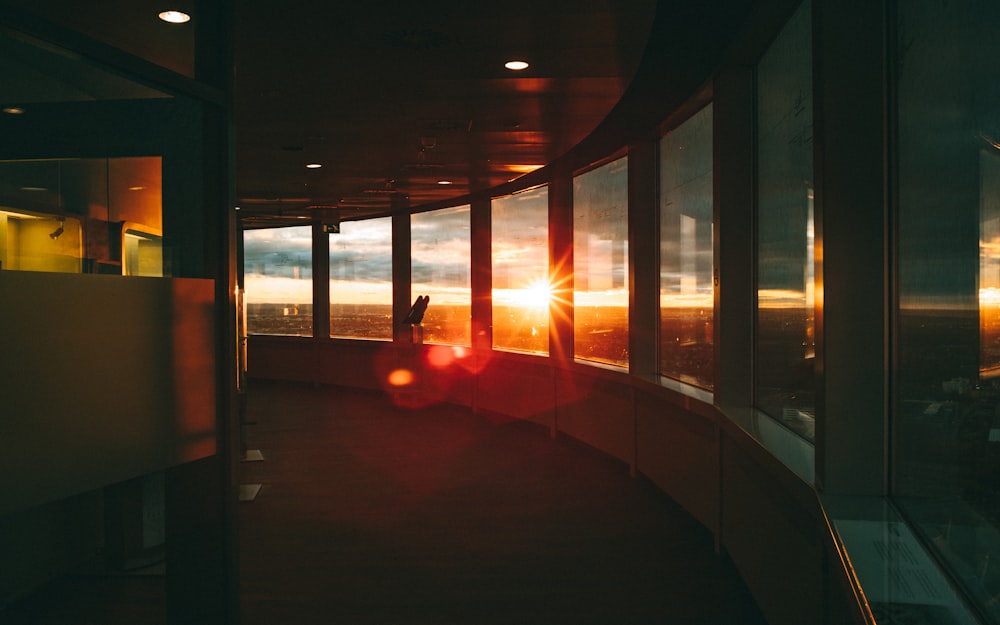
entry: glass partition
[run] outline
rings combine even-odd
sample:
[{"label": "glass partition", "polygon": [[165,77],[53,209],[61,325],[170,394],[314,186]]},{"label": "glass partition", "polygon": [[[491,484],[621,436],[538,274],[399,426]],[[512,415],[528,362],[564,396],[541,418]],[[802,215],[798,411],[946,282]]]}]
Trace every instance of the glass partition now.
[{"label": "glass partition", "polygon": [[66,53],[26,35],[14,37],[0,35],[0,68],[4,77],[0,117],[0,254],[0,270],[107,274],[133,276],[208,277],[212,270],[206,260],[204,216],[209,195],[202,192],[206,169],[201,149],[204,120],[200,103],[192,98],[152,88],[89,62],[84,55]]},{"label": "glass partition", "polygon": [[576,358],[625,367],[629,364],[628,279],[628,213],[627,158],[621,158],[575,177],[573,193],[574,211],[574,353]]},{"label": "glass partition", "polygon": [[312,284],[312,226],[295,226],[278,228],[243,231],[244,259],[244,283],[247,332],[253,334],[312,336],[313,289]]},{"label": "glass partition", "polygon": [[0,161],[0,269],[30,271],[158,276],[169,275],[170,265],[163,258],[161,157],[117,157],[111,158],[36,159]]},{"label": "glass partition", "polygon": [[549,306],[551,291],[548,274],[548,188],[543,187],[492,200],[492,294],[493,348],[497,349],[547,354],[549,347]]},{"label": "glass partition", "polygon": [[714,377],[713,195],[712,106],[708,105],[660,140],[660,374],[707,389],[713,389]]},{"label": "glass partition", "polygon": [[342,222],[338,233],[329,233],[330,281],[330,336],[392,340],[392,225],[390,217],[361,221]]},{"label": "glass partition", "polygon": [[422,324],[425,342],[471,346],[471,251],[470,206],[456,207],[411,215],[411,280],[412,300],[421,295],[430,297]]},{"label": "glass partition", "polygon": [[[190,462],[196,475],[210,474],[193,462],[224,451],[217,436],[227,384],[224,378],[220,313],[226,302],[214,286],[226,277],[224,210],[228,206],[226,92],[174,76],[87,38],[103,18],[113,15],[113,30],[126,35],[138,22],[121,13],[147,10],[138,3],[91,3],[87,5],[15,0],[0,8],[0,286],[4,440],[11,462],[21,470],[22,489],[5,487],[5,512],[15,527],[34,527],[31,532],[1,537],[4,604],[26,597],[24,622],[41,622],[32,597],[51,595],[41,583],[52,581],[69,602],[60,602],[59,611],[79,617],[79,603],[95,614],[113,611],[129,619],[118,592],[90,598],[78,572],[114,577],[137,563],[154,563],[165,547],[164,518],[177,514],[156,487],[119,498],[121,480],[155,480],[169,467]],[[152,569],[142,591],[142,621],[167,622],[162,606],[166,585],[162,566]],[[176,576],[203,571],[202,561],[182,555],[170,562]],[[179,486],[203,500],[221,501],[222,487]],[[212,52],[224,37],[198,39],[205,58],[225,58]],[[174,49],[156,37],[146,42],[150,50]],[[212,514],[212,531],[221,531],[222,516]],[[220,597],[208,611],[225,610]],[[177,510],[182,511],[189,497],[179,496]],[[138,527],[123,527],[124,519],[136,519]],[[42,19],[20,13],[18,8],[28,9]],[[39,392],[50,381],[58,389]],[[167,553],[176,546],[167,538]]]},{"label": "glass partition", "polygon": [[1000,124],[1000,71],[996,63],[1000,49],[994,26],[1000,22],[1000,5],[966,0],[941,5],[921,2],[898,3],[897,24],[898,163],[896,336],[891,481],[894,501],[964,589],[986,623],[1000,624],[1000,375]]},{"label": "glass partition", "polygon": [[815,428],[814,248],[811,31],[811,10],[808,0],[799,8],[757,65],[757,290],[755,404],[758,409],[806,440],[813,441]]}]

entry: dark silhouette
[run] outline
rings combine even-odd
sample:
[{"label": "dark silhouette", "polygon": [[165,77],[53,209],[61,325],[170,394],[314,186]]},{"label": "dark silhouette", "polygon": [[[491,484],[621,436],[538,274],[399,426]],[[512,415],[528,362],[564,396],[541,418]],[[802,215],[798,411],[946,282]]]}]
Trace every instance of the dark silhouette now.
[{"label": "dark silhouette", "polygon": [[403,325],[418,325],[420,324],[425,313],[429,302],[429,296],[418,296],[407,315],[403,321]]}]

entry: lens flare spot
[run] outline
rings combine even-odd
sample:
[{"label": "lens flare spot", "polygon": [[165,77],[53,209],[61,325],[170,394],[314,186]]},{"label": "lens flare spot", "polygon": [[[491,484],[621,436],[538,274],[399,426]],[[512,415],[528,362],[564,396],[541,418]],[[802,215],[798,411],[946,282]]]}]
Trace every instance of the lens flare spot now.
[{"label": "lens flare spot", "polygon": [[414,375],[410,370],[404,369],[396,369],[389,373],[387,380],[390,385],[398,387],[411,384],[414,380]]},{"label": "lens flare spot", "polygon": [[447,367],[455,361],[455,355],[451,347],[440,345],[430,347],[426,354],[426,358],[429,365],[437,369],[442,369]]}]

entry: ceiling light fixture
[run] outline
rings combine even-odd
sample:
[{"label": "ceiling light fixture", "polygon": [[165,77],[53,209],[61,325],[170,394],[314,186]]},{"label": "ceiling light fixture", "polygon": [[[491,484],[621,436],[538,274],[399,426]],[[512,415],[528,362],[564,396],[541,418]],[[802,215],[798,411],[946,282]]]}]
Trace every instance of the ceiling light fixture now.
[{"label": "ceiling light fixture", "polygon": [[158,16],[162,21],[173,24],[182,24],[191,20],[191,16],[185,12],[174,10],[167,10],[159,13]]},{"label": "ceiling light fixture", "polygon": [[439,185],[449,185],[453,184],[453,182],[449,180],[441,180],[437,181],[438,186]]},{"label": "ceiling light fixture", "polygon": [[15,106],[10,106],[8,107],[4,107],[2,110],[4,113],[12,115],[22,115],[25,111],[23,108]]},{"label": "ceiling light fixture", "polygon": [[322,167],[322,164],[318,163],[310,163],[305,165],[305,167],[309,169],[318,169]]},{"label": "ceiling light fixture", "polygon": [[529,63],[525,61],[521,60],[510,60],[504,64],[504,67],[510,70],[515,71],[521,71],[529,67]]}]

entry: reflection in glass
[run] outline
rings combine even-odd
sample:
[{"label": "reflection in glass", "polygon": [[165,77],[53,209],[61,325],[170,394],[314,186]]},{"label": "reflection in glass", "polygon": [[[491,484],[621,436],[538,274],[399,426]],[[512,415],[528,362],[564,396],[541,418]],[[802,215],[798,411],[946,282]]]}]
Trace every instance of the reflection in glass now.
[{"label": "reflection in glass", "polygon": [[551,293],[548,275],[548,194],[546,186],[515,195],[492,200],[492,294],[493,348],[547,354],[549,346],[548,341],[549,304]]},{"label": "reflection in glass", "polygon": [[713,387],[714,363],[713,231],[712,106],[710,104],[660,140],[660,371],[662,375],[708,389]]},{"label": "reflection in glass", "polygon": [[59,218],[4,208],[0,210],[0,269],[11,270],[69,273],[80,273],[82,269],[82,229],[78,218]]},{"label": "reflection in glass", "polygon": [[382,339],[392,340],[392,240],[391,217],[361,221],[341,222],[339,233],[330,233],[330,336]]},{"label": "reflection in glass", "polygon": [[0,161],[0,270],[156,276],[169,275],[169,266],[165,262],[161,236],[162,208],[161,157],[121,157]]},{"label": "reflection in glass", "polygon": [[412,300],[419,295],[430,296],[429,304],[422,322],[425,342],[471,346],[471,254],[470,209],[468,205],[411,215],[411,280]]},{"label": "reflection in glass", "polygon": [[992,149],[982,149],[979,154],[980,188],[980,269],[978,286],[980,323],[980,376],[989,379],[1000,378],[1000,146]]},{"label": "reflection in glass", "polygon": [[760,410],[808,440],[813,440],[815,427],[814,337],[814,259],[811,37],[810,2],[804,2],[759,62],[757,69],[757,225],[757,293],[755,403]]},{"label": "reflection in glass", "polygon": [[156,233],[140,227],[125,225],[122,236],[122,263],[123,275],[135,276],[162,277],[164,273],[162,238]]},{"label": "reflection in glass", "polygon": [[628,315],[627,158],[621,158],[574,178],[574,353],[576,358],[627,367],[629,361],[628,332]]},{"label": "reflection in glass", "polygon": [[892,489],[895,502],[964,588],[985,622],[1000,624],[1000,330],[1000,72],[995,61],[1000,55],[1000,43],[994,31],[1000,19],[1000,4],[964,0],[943,5],[900,3],[898,10],[898,126],[897,165],[898,169],[896,357],[894,387]]},{"label": "reflection in glass", "polygon": [[290,227],[244,231],[244,284],[248,334],[312,336],[312,226]]}]

